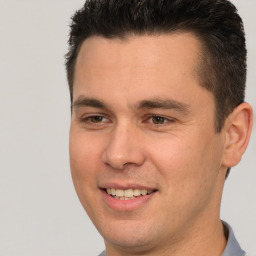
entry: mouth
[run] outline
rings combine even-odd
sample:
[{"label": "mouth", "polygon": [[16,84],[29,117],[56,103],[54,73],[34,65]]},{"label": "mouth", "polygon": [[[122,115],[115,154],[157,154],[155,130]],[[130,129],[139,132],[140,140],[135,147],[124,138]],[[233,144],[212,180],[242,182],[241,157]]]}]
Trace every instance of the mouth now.
[{"label": "mouth", "polygon": [[137,184],[129,185],[128,184],[124,185],[109,183],[100,188],[102,193],[102,198],[104,203],[108,208],[117,212],[131,212],[136,210],[145,208],[155,198],[159,198],[157,197],[159,190],[151,187],[147,187],[141,186]]},{"label": "mouth", "polygon": [[134,189],[130,188],[125,190],[121,189],[113,188],[107,188],[105,189],[104,189],[107,194],[116,199],[121,200],[130,200],[135,199],[139,197],[143,197],[151,194],[154,192],[156,192],[156,190],[155,190],[137,189],[139,188]]}]

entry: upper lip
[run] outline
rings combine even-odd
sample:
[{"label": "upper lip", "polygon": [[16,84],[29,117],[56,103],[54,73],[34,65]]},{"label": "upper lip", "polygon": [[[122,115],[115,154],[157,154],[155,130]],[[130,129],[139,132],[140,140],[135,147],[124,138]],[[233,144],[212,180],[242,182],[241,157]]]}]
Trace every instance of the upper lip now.
[{"label": "upper lip", "polygon": [[112,188],[124,190],[131,189],[137,189],[152,190],[156,190],[156,188],[154,187],[149,186],[136,183],[128,183],[124,184],[113,182],[105,182],[107,183],[103,183],[98,186],[102,189]]}]

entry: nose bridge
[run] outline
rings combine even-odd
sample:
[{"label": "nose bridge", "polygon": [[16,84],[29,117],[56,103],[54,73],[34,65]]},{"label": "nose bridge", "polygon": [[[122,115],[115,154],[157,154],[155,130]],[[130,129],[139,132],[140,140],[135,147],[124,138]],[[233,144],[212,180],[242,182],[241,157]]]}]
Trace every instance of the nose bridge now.
[{"label": "nose bridge", "polygon": [[107,145],[103,154],[103,161],[115,169],[123,169],[129,164],[141,165],[144,162],[145,158],[144,150],[143,150],[141,134],[137,127],[127,122],[121,122],[123,123],[117,124],[113,130]]}]

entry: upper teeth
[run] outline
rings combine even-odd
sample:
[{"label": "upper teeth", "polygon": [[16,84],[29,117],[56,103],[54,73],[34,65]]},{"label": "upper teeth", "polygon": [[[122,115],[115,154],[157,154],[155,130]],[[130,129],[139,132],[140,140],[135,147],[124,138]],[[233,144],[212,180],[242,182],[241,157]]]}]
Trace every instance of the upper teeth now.
[{"label": "upper teeth", "polygon": [[142,195],[144,196],[153,192],[153,190],[137,189],[129,189],[125,190],[112,188],[108,188],[107,190],[106,188],[107,193],[113,196],[120,197],[132,198],[138,196]]}]

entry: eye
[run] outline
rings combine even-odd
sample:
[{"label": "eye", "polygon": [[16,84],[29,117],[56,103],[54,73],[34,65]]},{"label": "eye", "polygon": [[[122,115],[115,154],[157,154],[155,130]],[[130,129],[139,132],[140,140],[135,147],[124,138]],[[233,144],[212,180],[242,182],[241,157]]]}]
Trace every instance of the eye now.
[{"label": "eye", "polygon": [[85,115],[87,116],[83,116],[80,121],[84,124],[88,126],[105,125],[111,121],[109,119],[102,115]]},{"label": "eye", "polygon": [[155,124],[163,124],[167,122],[169,120],[167,118],[160,116],[152,116],[151,119],[154,125]]},{"label": "eye", "polygon": [[175,121],[173,120],[175,119],[165,117],[158,115],[153,115],[148,117],[148,121],[147,122],[157,126],[163,125],[167,125]]},{"label": "eye", "polygon": [[89,121],[91,121],[93,123],[99,123],[103,121],[104,117],[102,116],[91,116],[85,119],[89,119]]}]

